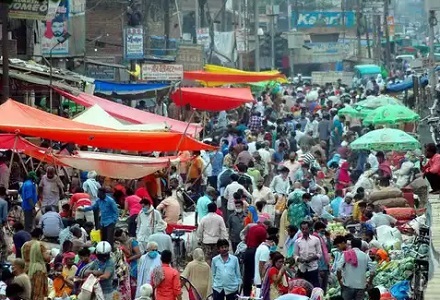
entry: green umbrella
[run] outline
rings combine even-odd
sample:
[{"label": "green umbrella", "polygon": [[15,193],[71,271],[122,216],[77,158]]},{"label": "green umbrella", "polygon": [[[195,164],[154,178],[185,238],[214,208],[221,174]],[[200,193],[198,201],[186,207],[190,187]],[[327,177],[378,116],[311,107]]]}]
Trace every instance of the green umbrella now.
[{"label": "green umbrella", "polygon": [[364,108],[375,109],[382,106],[389,105],[402,105],[403,107],[403,103],[399,100],[393,97],[392,97],[385,95],[381,95],[379,96],[370,96],[366,98],[368,99],[359,102],[354,105],[355,108],[361,107]]},{"label": "green umbrella", "polygon": [[365,150],[386,151],[390,151],[394,150],[399,151],[403,151],[420,149],[421,147],[420,143],[413,137],[405,132],[397,129],[385,128],[368,132],[354,141],[350,145],[351,149],[356,150]]},{"label": "green umbrella", "polygon": [[338,113],[339,116],[344,115],[349,116],[355,118],[363,118],[367,116],[372,110],[370,109],[359,107],[355,108],[351,106],[346,104],[345,107],[339,110]]},{"label": "green umbrella", "polygon": [[376,125],[395,124],[408,122],[412,122],[420,119],[419,115],[410,109],[405,106],[395,105],[385,105],[374,110],[367,115],[363,121],[363,125]]}]

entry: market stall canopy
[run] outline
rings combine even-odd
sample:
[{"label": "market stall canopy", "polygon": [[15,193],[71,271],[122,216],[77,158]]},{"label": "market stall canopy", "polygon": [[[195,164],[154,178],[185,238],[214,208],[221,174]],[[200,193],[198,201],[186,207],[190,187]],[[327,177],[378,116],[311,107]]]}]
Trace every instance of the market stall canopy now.
[{"label": "market stall canopy", "polygon": [[129,83],[121,83],[109,82],[98,80],[94,80],[95,88],[95,93],[99,93],[107,95],[118,94],[118,95],[131,94],[139,94],[151,91],[159,90],[169,88],[169,84],[155,83],[135,83],[137,84]]},{"label": "market stall canopy", "polygon": [[208,111],[218,111],[235,109],[246,103],[251,103],[255,101],[249,88],[181,88],[171,94],[171,98],[177,106],[182,106],[189,105],[193,108]]},{"label": "market stall canopy", "polygon": [[142,132],[122,131],[114,130],[103,127],[83,124],[48,113],[40,110],[17,102],[10,99],[0,106],[0,130],[15,133],[60,141],[92,146],[100,148],[136,151],[165,151],[214,149],[214,148],[184,135],[174,132]]},{"label": "market stall canopy", "polygon": [[[208,64],[203,67],[206,72],[218,74],[226,74],[247,75],[251,75],[249,76],[262,74],[265,75],[281,75],[281,76],[274,79],[276,82],[284,84],[288,82],[285,76],[281,74],[277,71],[273,71],[253,72],[247,72],[242,70],[224,67],[222,66]],[[204,82],[205,86],[209,86],[211,87],[224,85],[229,83],[231,82]]]},{"label": "market stall canopy", "polygon": [[33,144],[24,138],[18,135],[12,134],[0,134],[0,149],[5,150],[13,150],[18,152],[22,152],[29,156],[37,159],[44,162],[51,163],[63,166],[61,162],[56,161],[54,157],[49,156],[46,149],[37,146]]},{"label": "market stall canopy", "polygon": [[358,118],[365,117],[368,113],[370,110],[366,110],[368,111],[367,113],[365,109],[364,110],[360,109],[356,109],[351,106],[347,104],[345,104],[345,105],[342,109],[338,110],[338,114],[339,116],[343,115],[348,116],[354,118]]},{"label": "market stall canopy", "polygon": [[60,155],[54,155],[55,159],[63,164],[80,170],[89,171],[95,170],[99,175],[112,178],[125,179],[135,179],[144,177],[167,167],[171,164],[178,164],[181,160],[178,156],[166,157],[148,157],[114,154],[95,152],[79,151],[70,156]]},{"label": "market stall canopy", "polygon": [[368,114],[363,121],[363,125],[391,125],[395,124],[408,122],[412,122],[416,121],[420,119],[419,115],[410,109],[405,106],[397,105],[386,105],[381,107],[377,108]]},{"label": "market stall canopy", "polygon": [[87,108],[97,104],[113,117],[135,124],[161,124],[165,123],[170,126],[170,131],[181,133],[186,133],[192,136],[196,135],[196,133],[201,131],[201,126],[197,124],[190,124],[188,127],[188,123],[154,114],[121,104],[102,98],[81,92],[75,95],[72,94],[60,89],[52,88],[57,92],[64,97],[69,99],[80,105],[87,107]]},{"label": "market stall canopy", "polygon": [[285,76],[279,72],[271,74],[253,72],[243,73],[236,73],[232,74],[228,73],[214,73],[203,71],[185,71],[184,74],[184,80],[190,80],[199,81],[208,86],[218,86],[226,84],[231,84],[246,83],[266,81],[275,80],[279,78],[283,78]]},{"label": "market stall canopy", "polygon": [[136,131],[166,131],[169,129],[166,124],[146,124],[126,125],[122,123],[108,113],[98,105],[94,105],[85,111],[76,116],[72,121],[78,122],[84,124],[101,126],[117,130]]},{"label": "market stall canopy", "polygon": [[365,100],[358,102],[353,105],[355,109],[364,108],[371,109],[375,109],[382,106],[389,105],[404,105],[401,101],[393,97],[392,97],[385,95],[382,95],[378,96],[370,96]]},{"label": "market stall canopy", "polygon": [[360,137],[354,141],[350,144],[350,148],[354,150],[364,150],[387,151],[404,151],[411,150],[420,149],[421,147],[420,143],[413,137],[405,132],[397,129],[385,128],[371,131]]},{"label": "market stall canopy", "polygon": [[18,152],[22,152],[29,156],[41,161],[59,166],[67,166],[86,171],[90,171],[95,170],[99,175],[120,179],[137,179],[151,174],[159,170],[167,167],[171,164],[177,164],[183,161],[181,157],[174,156],[166,157],[147,157],[127,155],[113,154],[97,152],[78,151],[73,155],[61,155],[51,152],[47,149],[36,146],[22,137],[14,134],[0,134],[0,149],[7,150],[13,150]]}]

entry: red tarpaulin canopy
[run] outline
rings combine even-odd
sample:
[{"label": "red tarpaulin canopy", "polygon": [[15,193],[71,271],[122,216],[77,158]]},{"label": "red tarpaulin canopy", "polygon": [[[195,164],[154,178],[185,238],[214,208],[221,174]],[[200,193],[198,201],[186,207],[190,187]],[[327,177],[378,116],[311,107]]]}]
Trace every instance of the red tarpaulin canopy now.
[{"label": "red tarpaulin canopy", "polygon": [[82,145],[87,145],[100,148],[136,151],[160,151],[167,152],[176,151],[179,144],[179,150],[190,150],[215,149],[212,147],[176,132],[139,132],[115,130],[108,129],[104,127],[94,126],[80,123],[45,112],[40,110],[14,101],[10,99],[0,106],[0,130],[19,134],[45,138],[63,142],[70,142]]},{"label": "red tarpaulin canopy", "polygon": [[11,134],[0,134],[0,149],[7,150],[12,150],[22,152],[29,156],[37,159],[41,161],[55,164],[63,166],[64,164],[60,162],[55,158],[50,155],[47,151],[47,149],[41,148],[33,144],[22,137],[17,135]]},{"label": "red tarpaulin canopy", "polygon": [[190,80],[208,82],[214,82],[237,83],[246,83],[267,81],[274,80],[278,78],[282,78],[285,76],[282,74],[262,74],[264,73],[256,74],[234,74],[218,73],[214,73],[203,71],[185,71],[184,74],[184,80]]},{"label": "red tarpaulin canopy", "polygon": [[245,103],[249,103],[254,102],[250,89],[246,88],[181,88],[180,90],[176,90],[171,96],[171,98],[176,105],[180,106],[184,106],[188,104],[192,107],[200,110],[213,111],[218,111],[235,109]]},{"label": "red tarpaulin canopy", "polygon": [[[100,107],[113,117],[135,124],[161,124],[166,123],[171,129],[171,131],[184,133],[188,125],[186,122],[176,120],[147,112],[128,106],[121,104],[99,97],[81,92],[76,95],[74,95],[60,89],[54,88],[55,91],[74,102],[87,108],[97,104]],[[192,136],[201,131],[201,126],[196,124],[190,124],[186,133]]]}]

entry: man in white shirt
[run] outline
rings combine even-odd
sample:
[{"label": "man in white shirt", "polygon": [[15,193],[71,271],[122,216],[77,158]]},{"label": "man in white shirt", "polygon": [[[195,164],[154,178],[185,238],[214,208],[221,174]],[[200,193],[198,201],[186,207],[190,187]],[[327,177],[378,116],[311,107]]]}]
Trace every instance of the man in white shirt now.
[{"label": "man in white shirt", "polygon": [[272,191],[269,187],[264,186],[264,180],[265,179],[261,178],[257,181],[257,187],[253,192],[252,194],[253,198],[252,205],[255,205],[255,203],[261,201],[265,201],[267,205],[274,205],[275,203],[275,197]]},{"label": "man in white shirt", "polygon": [[366,275],[367,271],[370,271],[369,283],[372,283],[375,273],[375,266],[368,255],[360,250],[362,246],[362,241],[359,239],[353,239],[351,242],[351,248],[352,253],[357,259],[349,261],[345,260],[346,255],[341,255],[340,259],[336,263],[337,275],[342,291],[342,298],[345,300],[363,300],[365,296],[365,291],[367,287],[367,279]]},{"label": "man in white shirt", "polygon": [[310,202],[310,206],[317,216],[319,217],[321,216],[323,212],[323,208],[329,204],[329,199],[327,195],[321,194],[321,191],[319,187],[315,186],[310,188],[310,190],[313,194],[313,196]]},{"label": "man in white shirt", "polygon": [[377,212],[373,212],[373,217],[371,218],[371,222],[375,228],[379,227],[384,225],[389,226],[395,225],[397,222],[397,220],[393,217],[382,212],[383,211],[379,211]]},{"label": "man in white shirt", "polygon": [[321,244],[320,240],[316,237],[310,234],[310,225],[308,221],[303,221],[300,226],[301,236],[295,241],[294,250],[294,256],[295,260],[298,264],[298,277],[308,281],[315,287],[320,287],[319,277],[318,262],[322,255]]},{"label": "man in white shirt", "polygon": [[233,195],[237,192],[237,191],[242,190],[244,195],[251,199],[252,199],[252,195],[248,192],[244,186],[238,183],[239,175],[237,174],[232,174],[231,176],[231,180],[232,182],[228,185],[226,187],[224,191],[223,196],[227,201],[227,215],[226,220],[228,219],[230,214],[232,214],[235,210],[235,200]]},{"label": "man in white shirt", "polygon": [[213,202],[208,205],[208,215],[202,218],[197,231],[197,236],[200,243],[204,251],[206,260],[209,266],[211,265],[211,261],[213,257],[217,255],[217,241],[220,239],[228,239],[228,236],[226,228],[225,223],[222,217],[216,214],[217,209],[217,205]]},{"label": "man in white shirt", "polygon": [[283,166],[280,170],[280,174],[275,176],[272,181],[269,187],[273,192],[279,196],[286,196],[289,194],[290,190],[290,182],[288,178],[289,170],[289,169]]},{"label": "man in white shirt", "polygon": [[271,250],[275,250],[277,242],[277,236],[269,236],[266,241],[260,244],[257,248],[255,254],[255,263],[254,284],[257,288],[257,292],[256,297],[260,297],[260,290],[262,282],[262,278],[264,277],[265,264],[269,261],[270,257]]},{"label": "man in white shirt", "polygon": [[265,146],[263,142],[259,142],[261,143],[257,143],[256,149],[257,147],[257,152],[259,153],[262,160],[264,164],[264,168],[265,166],[263,177],[265,177],[270,173],[271,167],[271,154],[267,149],[266,151]]}]

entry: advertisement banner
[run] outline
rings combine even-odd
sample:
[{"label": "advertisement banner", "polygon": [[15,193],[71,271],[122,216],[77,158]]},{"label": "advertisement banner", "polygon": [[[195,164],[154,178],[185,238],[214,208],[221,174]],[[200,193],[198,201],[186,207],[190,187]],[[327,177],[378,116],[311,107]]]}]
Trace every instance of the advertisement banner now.
[{"label": "advertisement banner", "polygon": [[132,59],[142,59],[144,56],[144,36],[142,27],[126,27],[124,31],[124,58],[129,60]]},{"label": "advertisement banner", "polygon": [[[346,28],[350,28],[356,26],[356,21],[355,12],[351,11],[346,11],[345,13],[341,12],[302,12],[297,15],[294,11],[292,14],[292,24],[297,24],[297,28],[301,28],[326,27],[340,27],[344,25],[344,22]],[[345,17],[345,23],[344,21]]]},{"label": "advertisement banner", "polygon": [[58,43],[68,31],[69,11],[69,0],[61,0],[59,4],[54,17],[47,20],[42,23],[45,27],[43,36],[41,40],[42,55],[49,56],[52,49],[52,55],[69,55],[69,40],[64,41],[63,43]]},{"label": "advertisement banner", "polygon": [[249,49],[248,50],[247,39],[249,32],[248,33],[247,29],[237,29],[235,33],[236,37],[236,46],[238,53],[246,53]]},{"label": "advertisement banner", "polygon": [[209,32],[209,28],[199,28],[197,31],[197,42],[199,45],[203,45],[203,46],[205,50],[209,49],[211,41],[210,38]]},{"label": "advertisement banner", "polygon": [[[101,80],[110,81],[114,81],[115,79],[116,68],[112,66],[102,65],[98,64],[94,64],[90,62],[86,62],[86,76],[96,79]],[[95,60],[99,62],[111,64],[115,64],[115,58],[113,57],[88,57],[92,60]]]},{"label": "advertisement banner", "polygon": [[183,65],[177,64],[143,64],[142,67],[142,79],[148,81],[179,81],[183,79]]},{"label": "advertisement banner", "polygon": [[9,6],[9,17],[15,19],[23,19],[38,20],[42,21],[45,20],[48,13],[49,8],[49,4],[48,0],[41,1],[37,0],[14,0]]},{"label": "advertisement banner", "polygon": [[389,31],[389,35],[392,36],[396,35],[395,34],[395,26],[394,17],[392,16],[387,16],[387,23]]}]

